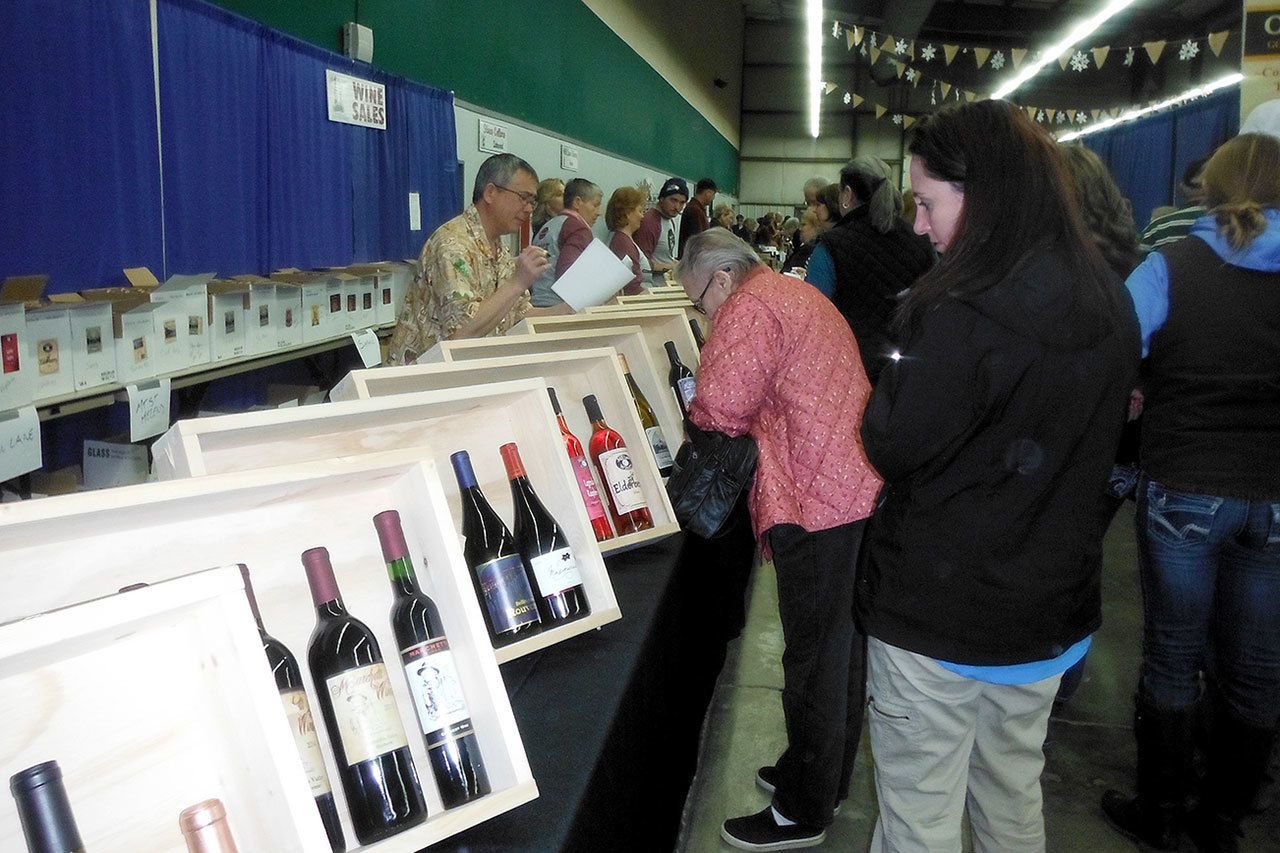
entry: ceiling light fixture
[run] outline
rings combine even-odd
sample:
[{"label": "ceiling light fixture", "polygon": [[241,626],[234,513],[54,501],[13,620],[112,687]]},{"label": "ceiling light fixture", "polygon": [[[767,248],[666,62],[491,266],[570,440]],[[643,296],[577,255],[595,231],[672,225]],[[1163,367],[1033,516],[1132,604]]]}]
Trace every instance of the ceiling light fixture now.
[{"label": "ceiling light fixture", "polygon": [[820,126],[820,101],[822,94],[821,68],[822,64],[822,7],[821,0],[806,0],[806,28],[808,55],[808,100],[810,132],[813,138],[818,138]]},{"label": "ceiling light fixture", "polygon": [[1243,79],[1242,73],[1235,73],[1209,83],[1186,91],[1176,96],[1154,104],[1127,112],[1118,117],[1101,122],[1082,130],[1069,133],[1058,138],[1060,142],[1069,142],[1090,134],[1102,131],[1164,109],[1178,105],[1188,100],[1207,95],[1215,91],[1240,83]]},{"label": "ceiling light fixture", "polygon": [[1109,0],[1101,10],[1078,24],[1063,38],[1057,43],[1043,50],[1033,62],[1024,66],[1018,74],[1002,85],[992,94],[992,98],[1004,98],[1036,75],[1043,67],[1056,60],[1069,49],[1090,35],[1109,19],[1133,4],[1137,0]]}]

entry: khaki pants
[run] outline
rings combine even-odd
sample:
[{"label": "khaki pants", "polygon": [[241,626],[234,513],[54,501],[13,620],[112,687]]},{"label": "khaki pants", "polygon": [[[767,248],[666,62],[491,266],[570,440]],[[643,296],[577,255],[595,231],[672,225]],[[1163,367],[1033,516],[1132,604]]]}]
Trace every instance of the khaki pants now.
[{"label": "khaki pants", "polygon": [[1042,747],[1060,675],[1025,685],[996,685],[958,676],[929,659],[868,637],[868,719],[880,812],[871,846],[872,853],[956,853],[960,851],[963,808],[968,804],[974,853],[1043,853],[1045,842],[1040,777],[1044,763]]}]

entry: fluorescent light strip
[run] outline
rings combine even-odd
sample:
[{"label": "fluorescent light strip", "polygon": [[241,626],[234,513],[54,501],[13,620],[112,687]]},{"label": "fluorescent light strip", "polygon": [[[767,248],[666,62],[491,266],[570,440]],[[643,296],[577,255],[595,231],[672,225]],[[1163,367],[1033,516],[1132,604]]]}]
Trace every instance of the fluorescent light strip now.
[{"label": "fluorescent light strip", "polygon": [[1118,117],[1106,120],[1082,130],[1069,133],[1057,138],[1059,142],[1069,142],[1089,134],[1102,131],[1164,109],[1175,106],[1187,101],[1239,83],[1244,79],[1242,73],[1235,73],[1209,83],[1186,91],[1176,96],[1154,104],[1128,112]]},{"label": "fluorescent light strip", "polygon": [[993,93],[992,98],[998,99],[1006,97],[1033,77],[1044,67],[1057,59],[1066,51],[1090,35],[1109,19],[1137,1],[1135,0],[1110,0],[1100,11],[1077,25],[1062,40],[1041,52],[1036,60],[1027,65],[1014,77],[1001,86]]},{"label": "fluorescent light strip", "polygon": [[822,29],[823,25],[821,0],[806,0],[806,25],[808,56],[808,101],[810,132],[813,138],[819,138],[820,118],[822,46]]}]

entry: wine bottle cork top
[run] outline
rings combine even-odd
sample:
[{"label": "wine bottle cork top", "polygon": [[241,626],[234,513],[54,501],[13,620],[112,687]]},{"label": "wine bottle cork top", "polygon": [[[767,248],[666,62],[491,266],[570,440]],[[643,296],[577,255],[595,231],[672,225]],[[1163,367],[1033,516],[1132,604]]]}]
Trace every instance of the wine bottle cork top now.
[{"label": "wine bottle cork top", "polygon": [[587,412],[589,419],[594,422],[604,420],[598,401],[594,395],[589,395],[583,398],[583,405]]},{"label": "wine bottle cork top", "polygon": [[48,784],[59,782],[62,778],[62,773],[56,759],[37,764],[11,776],[10,782],[11,792],[15,795],[25,792],[29,792]]},{"label": "wine bottle cork top", "polygon": [[238,564],[242,578],[247,599],[256,622],[261,629],[262,626],[262,619],[254,591],[249,571],[245,564]]},{"label": "wine bottle cork top", "polygon": [[184,833],[194,833],[211,824],[226,818],[226,812],[223,803],[217,798],[200,802],[185,809],[180,813],[179,820],[180,827]]},{"label": "wine bottle cork top", "polygon": [[373,523],[377,531],[385,561],[389,563],[410,556],[399,514],[396,510],[387,510],[379,513],[373,517]]},{"label": "wine bottle cork top", "polygon": [[517,444],[513,442],[501,446],[500,451],[506,470],[509,479],[528,476],[522,462]]},{"label": "wine bottle cork top", "polygon": [[340,598],[332,567],[329,553],[325,547],[311,548],[304,552],[301,557],[314,603],[318,605]]},{"label": "wine bottle cork top", "polygon": [[625,355],[621,353],[618,353],[619,362],[624,373],[630,373],[629,366]]},{"label": "wine bottle cork top", "polygon": [[551,387],[548,387],[548,392],[554,413],[558,416],[562,414],[562,412],[555,389]]}]

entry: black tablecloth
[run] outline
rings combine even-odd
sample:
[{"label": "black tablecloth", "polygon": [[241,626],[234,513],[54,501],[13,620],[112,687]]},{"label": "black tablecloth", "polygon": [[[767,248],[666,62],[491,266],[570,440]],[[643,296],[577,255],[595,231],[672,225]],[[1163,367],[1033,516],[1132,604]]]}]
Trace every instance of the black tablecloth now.
[{"label": "black tablecloth", "polygon": [[618,621],[506,664],[501,669],[540,795],[536,800],[435,845],[430,850],[478,853],[568,850],[597,851],[669,851],[675,842],[682,808],[696,764],[700,728],[730,639],[741,630],[744,594],[754,548],[744,515],[733,535],[711,542],[681,535],[609,558],[606,562],[623,617]]}]

